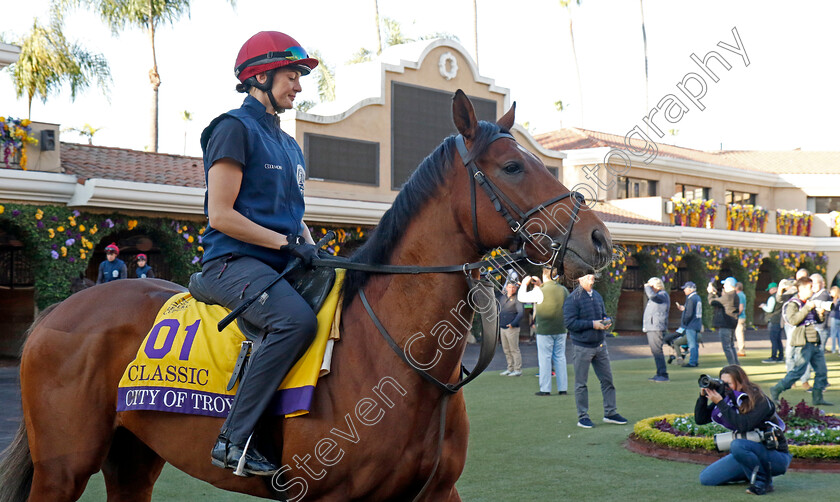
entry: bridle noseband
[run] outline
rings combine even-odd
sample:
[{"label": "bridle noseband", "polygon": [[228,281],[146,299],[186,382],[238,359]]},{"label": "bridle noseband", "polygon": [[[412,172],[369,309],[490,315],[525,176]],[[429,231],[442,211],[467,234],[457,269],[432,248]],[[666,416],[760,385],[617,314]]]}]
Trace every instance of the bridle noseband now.
[{"label": "bridle noseband", "polygon": [[[467,149],[464,137],[460,134],[455,137],[456,148],[471,178],[470,185],[472,224],[475,241],[482,255],[490,250],[481,240],[478,229],[476,201],[476,182],[484,190],[497,212],[505,219],[514,235],[514,242],[519,244],[517,254],[524,256],[530,261],[525,254],[524,249],[525,243],[533,241],[534,235],[528,232],[525,227],[530,217],[535,213],[555,203],[570,197],[573,199],[573,209],[569,224],[561,239],[553,239],[548,235],[541,233],[535,235],[543,235],[551,240],[552,255],[549,261],[553,269],[557,269],[558,275],[562,275],[563,261],[566,252],[569,239],[580,208],[584,201],[583,196],[578,192],[571,191],[552,198],[534,207],[527,211],[523,211],[477,166],[476,161],[483,152],[471,152]],[[505,138],[516,141],[510,133],[497,130],[486,143],[487,147],[497,140]],[[518,219],[511,214],[511,210],[515,213]]]}]

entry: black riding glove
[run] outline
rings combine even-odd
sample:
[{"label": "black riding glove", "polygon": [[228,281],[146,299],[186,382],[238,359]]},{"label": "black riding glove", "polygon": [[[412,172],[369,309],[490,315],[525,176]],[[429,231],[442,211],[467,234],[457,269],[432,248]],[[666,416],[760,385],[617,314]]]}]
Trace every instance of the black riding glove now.
[{"label": "black riding glove", "polygon": [[311,268],[313,265],[313,260],[318,257],[318,247],[307,242],[303,236],[299,235],[289,235],[287,238],[289,242],[284,248],[291,254],[301,260],[302,265]]}]

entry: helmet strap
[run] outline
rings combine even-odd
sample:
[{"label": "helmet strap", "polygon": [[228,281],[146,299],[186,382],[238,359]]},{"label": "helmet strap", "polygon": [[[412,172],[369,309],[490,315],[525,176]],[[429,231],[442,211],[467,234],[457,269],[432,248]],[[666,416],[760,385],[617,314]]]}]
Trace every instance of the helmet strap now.
[{"label": "helmet strap", "polygon": [[269,100],[273,108],[275,115],[278,115],[284,111],[277,104],[272,92],[273,85],[276,69],[272,69],[265,72],[267,79],[264,83],[259,83],[255,76],[250,77],[244,82],[267,94]]}]

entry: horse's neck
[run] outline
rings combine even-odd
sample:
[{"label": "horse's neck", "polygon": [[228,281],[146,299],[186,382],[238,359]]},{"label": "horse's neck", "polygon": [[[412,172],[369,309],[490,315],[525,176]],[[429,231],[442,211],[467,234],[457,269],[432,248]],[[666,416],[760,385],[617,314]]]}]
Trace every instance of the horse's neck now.
[{"label": "horse's neck", "polygon": [[[403,350],[410,343],[409,359],[421,366],[436,361],[428,371],[440,380],[449,379],[459,368],[471,322],[473,312],[467,300],[469,290],[463,273],[374,276],[365,288],[365,292],[373,308],[389,333]],[[409,225],[391,257],[392,264],[429,266],[461,264],[474,261],[479,258],[467,235],[462,232],[455,223],[446,203],[427,205]]]}]

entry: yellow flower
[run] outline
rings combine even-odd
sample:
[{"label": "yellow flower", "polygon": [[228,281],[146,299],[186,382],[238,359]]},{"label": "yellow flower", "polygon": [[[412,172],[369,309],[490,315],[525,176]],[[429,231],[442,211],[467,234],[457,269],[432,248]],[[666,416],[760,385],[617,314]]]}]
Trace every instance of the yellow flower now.
[{"label": "yellow flower", "polygon": [[129,220],[127,223],[127,228],[128,230],[132,230],[136,227],[138,223],[137,220]]},{"label": "yellow flower", "polygon": [[93,227],[90,228],[89,232],[91,235],[95,234],[98,230],[97,225],[94,224]]},{"label": "yellow flower", "polygon": [[75,216],[69,216],[68,219],[70,223],[71,226],[76,226]]},{"label": "yellow flower", "polygon": [[23,119],[21,122],[21,126],[26,127],[30,125],[31,123],[32,122],[28,119]]},{"label": "yellow flower", "polygon": [[340,249],[340,247],[339,246],[335,246],[334,250],[336,254],[337,255]]},{"label": "yellow flower", "polygon": [[189,243],[193,243],[194,242],[194,238],[193,236],[189,236],[187,240],[188,240]]},{"label": "yellow flower", "polygon": [[44,212],[40,209],[39,208],[36,212],[35,217],[37,220],[41,220],[43,216]]},{"label": "yellow flower", "polygon": [[65,228],[63,226],[59,226],[58,228],[57,226],[57,231],[60,232],[64,232]]},{"label": "yellow flower", "polygon": [[51,228],[49,228],[48,231],[49,236],[51,239],[55,237],[55,231]]},{"label": "yellow flower", "polygon": [[182,225],[182,230],[185,231],[189,230],[188,229],[188,226],[184,225],[183,227]]},{"label": "yellow flower", "polygon": [[85,230],[85,226],[83,225],[79,225],[79,230],[80,232],[84,232]]},{"label": "yellow flower", "polygon": [[[3,214],[5,210],[4,206],[2,205],[0,205],[0,214]],[[0,117],[1,120],[3,118],[1,117]]]},{"label": "yellow flower", "polygon": [[67,255],[67,248],[64,246],[63,246],[60,248],[61,252],[61,256],[64,257]]},{"label": "yellow flower", "polygon": [[205,227],[201,227],[199,231],[198,230],[199,235],[203,235],[203,234],[205,231]]},{"label": "yellow flower", "polygon": [[197,249],[198,251],[203,253],[204,252],[204,248],[202,246],[198,246]]}]

